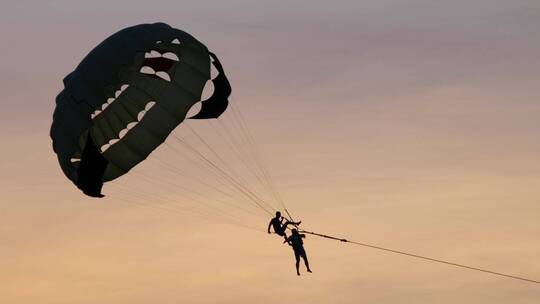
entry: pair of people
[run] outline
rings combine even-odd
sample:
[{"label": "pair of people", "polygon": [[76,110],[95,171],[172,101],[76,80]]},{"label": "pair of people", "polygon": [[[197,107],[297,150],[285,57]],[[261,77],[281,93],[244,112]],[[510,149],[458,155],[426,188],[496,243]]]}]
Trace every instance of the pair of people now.
[{"label": "pair of people", "polygon": [[268,233],[271,234],[270,228],[273,228],[274,232],[279,235],[284,237],[284,243],[288,243],[293,249],[295,255],[296,263],[296,267],[297,275],[300,275],[299,269],[300,259],[301,257],[303,260],[308,272],[312,272],[310,269],[307,257],[305,250],[303,246],[303,242],[302,238],[306,238],[304,234],[300,234],[296,228],[291,229],[291,235],[287,238],[286,232],[287,226],[290,225],[297,226],[301,224],[301,221],[297,222],[293,222],[286,219],[284,223],[283,221],[284,219],[279,211],[277,211],[275,216],[270,222],[268,226]]}]

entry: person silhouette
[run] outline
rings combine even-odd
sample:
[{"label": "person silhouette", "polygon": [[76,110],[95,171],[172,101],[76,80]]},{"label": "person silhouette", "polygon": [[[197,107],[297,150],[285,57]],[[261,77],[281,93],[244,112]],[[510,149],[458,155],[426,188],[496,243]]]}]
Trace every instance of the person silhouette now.
[{"label": "person silhouette", "polygon": [[268,225],[268,231],[269,235],[271,233],[270,228],[272,227],[275,233],[279,235],[284,237],[285,240],[287,240],[286,230],[288,225],[291,224],[296,226],[301,224],[301,221],[297,222],[294,222],[287,220],[283,223],[283,218],[280,213],[281,212],[277,211],[274,218],[272,218]]},{"label": "person silhouette", "polygon": [[290,235],[285,241],[286,242],[292,247],[295,255],[296,263],[296,267],[297,275],[300,275],[299,268],[300,260],[301,256],[304,261],[304,263],[308,272],[312,272],[309,266],[309,264],[305,250],[303,246],[303,242],[302,238],[306,238],[304,234],[300,234],[297,229],[292,229],[291,237]]}]

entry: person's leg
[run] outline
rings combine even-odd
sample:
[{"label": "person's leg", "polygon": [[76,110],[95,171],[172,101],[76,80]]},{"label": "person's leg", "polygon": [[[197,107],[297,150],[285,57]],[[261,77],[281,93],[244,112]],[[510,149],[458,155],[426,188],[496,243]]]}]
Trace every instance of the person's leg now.
[{"label": "person's leg", "polygon": [[309,264],[306,253],[305,252],[304,250],[301,254],[302,257],[304,261],[304,263],[308,272],[312,272],[309,266]]},{"label": "person's leg", "polygon": [[287,227],[291,222],[290,223],[287,219],[284,224],[283,222],[282,228],[284,232],[285,230],[286,232]]},{"label": "person's leg", "polygon": [[285,227],[286,229],[287,225],[291,224],[292,225],[297,226],[301,224],[301,221],[295,222],[291,222],[293,221],[286,220],[284,224],[283,225],[284,229]]},{"label": "person's leg", "polygon": [[287,236],[285,230],[281,230],[275,233],[281,236],[283,236],[285,241],[287,240]]},{"label": "person's leg", "polygon": [[295,249],[294,254],[295,252],[296,266],[297,275],[299,276],[300,274],[299,269],[300,259],[300,255]]}]

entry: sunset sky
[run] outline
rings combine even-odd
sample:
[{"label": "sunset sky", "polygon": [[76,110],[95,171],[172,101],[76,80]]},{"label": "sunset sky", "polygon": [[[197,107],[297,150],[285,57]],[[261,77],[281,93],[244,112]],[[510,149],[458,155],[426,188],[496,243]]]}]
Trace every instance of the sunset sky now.
[{"label": "sunset sky", "polygon": [[[252,216],[215,200],[204,205],[234,214],[256,231],[229,223],[231,217],[189,213],[200,204],[186,198],[181,191],[146,182],[148,178],[192,188],[188,180],[151,163],[163,160],[212,183],[212,176],[195,168],[169,150],[160,148],[132,173],[104,186],[105,199],[86,198],[62,173],[52,149],[49,131],[57,93],[63,89],[62,80],[94,46],[116,31],[140,23],[166,22],[195,36],[219,56],[233,87],[232,100],[242,113],[286,206],[305,229],[540,281],[540,2],[536,0],[376,1],[138,1],[19,1],[0,4],[0,92],[1,96],[0,133],[4,148],[0,160],[0,303],[20,304],[267,303],[490,303],[540,303],[540,285],[429,262],[307,235],[305,245],[314,273],[296,277],[293,252],[278,236],[265,234],[269,216],[260,212]],[[188,123],[212,142],[217,138],[203,122]],[[215,199],[221,199],[216,192],[207,193]],[[231,160],[231,167],[242,165]]]}]

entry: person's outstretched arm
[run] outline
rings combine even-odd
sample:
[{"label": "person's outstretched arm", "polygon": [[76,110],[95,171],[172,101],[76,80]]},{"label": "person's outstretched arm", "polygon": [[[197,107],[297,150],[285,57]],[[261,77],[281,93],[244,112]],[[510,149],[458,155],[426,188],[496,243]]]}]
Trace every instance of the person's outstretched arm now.
[{"label": "person's outstretched arm", "polygon": [[291,240],[290,241],[291,236],[290,236],[286,238],[285,239],[283,243],[287,243],[288,245],[292,245]]},{"label": "person's outstretched arm", "polygon": [[271,220],[268,225],[268,229],[267,230],[270,235],[270,232],[271,234],[270,229],[272,225],[272,220]]}]

